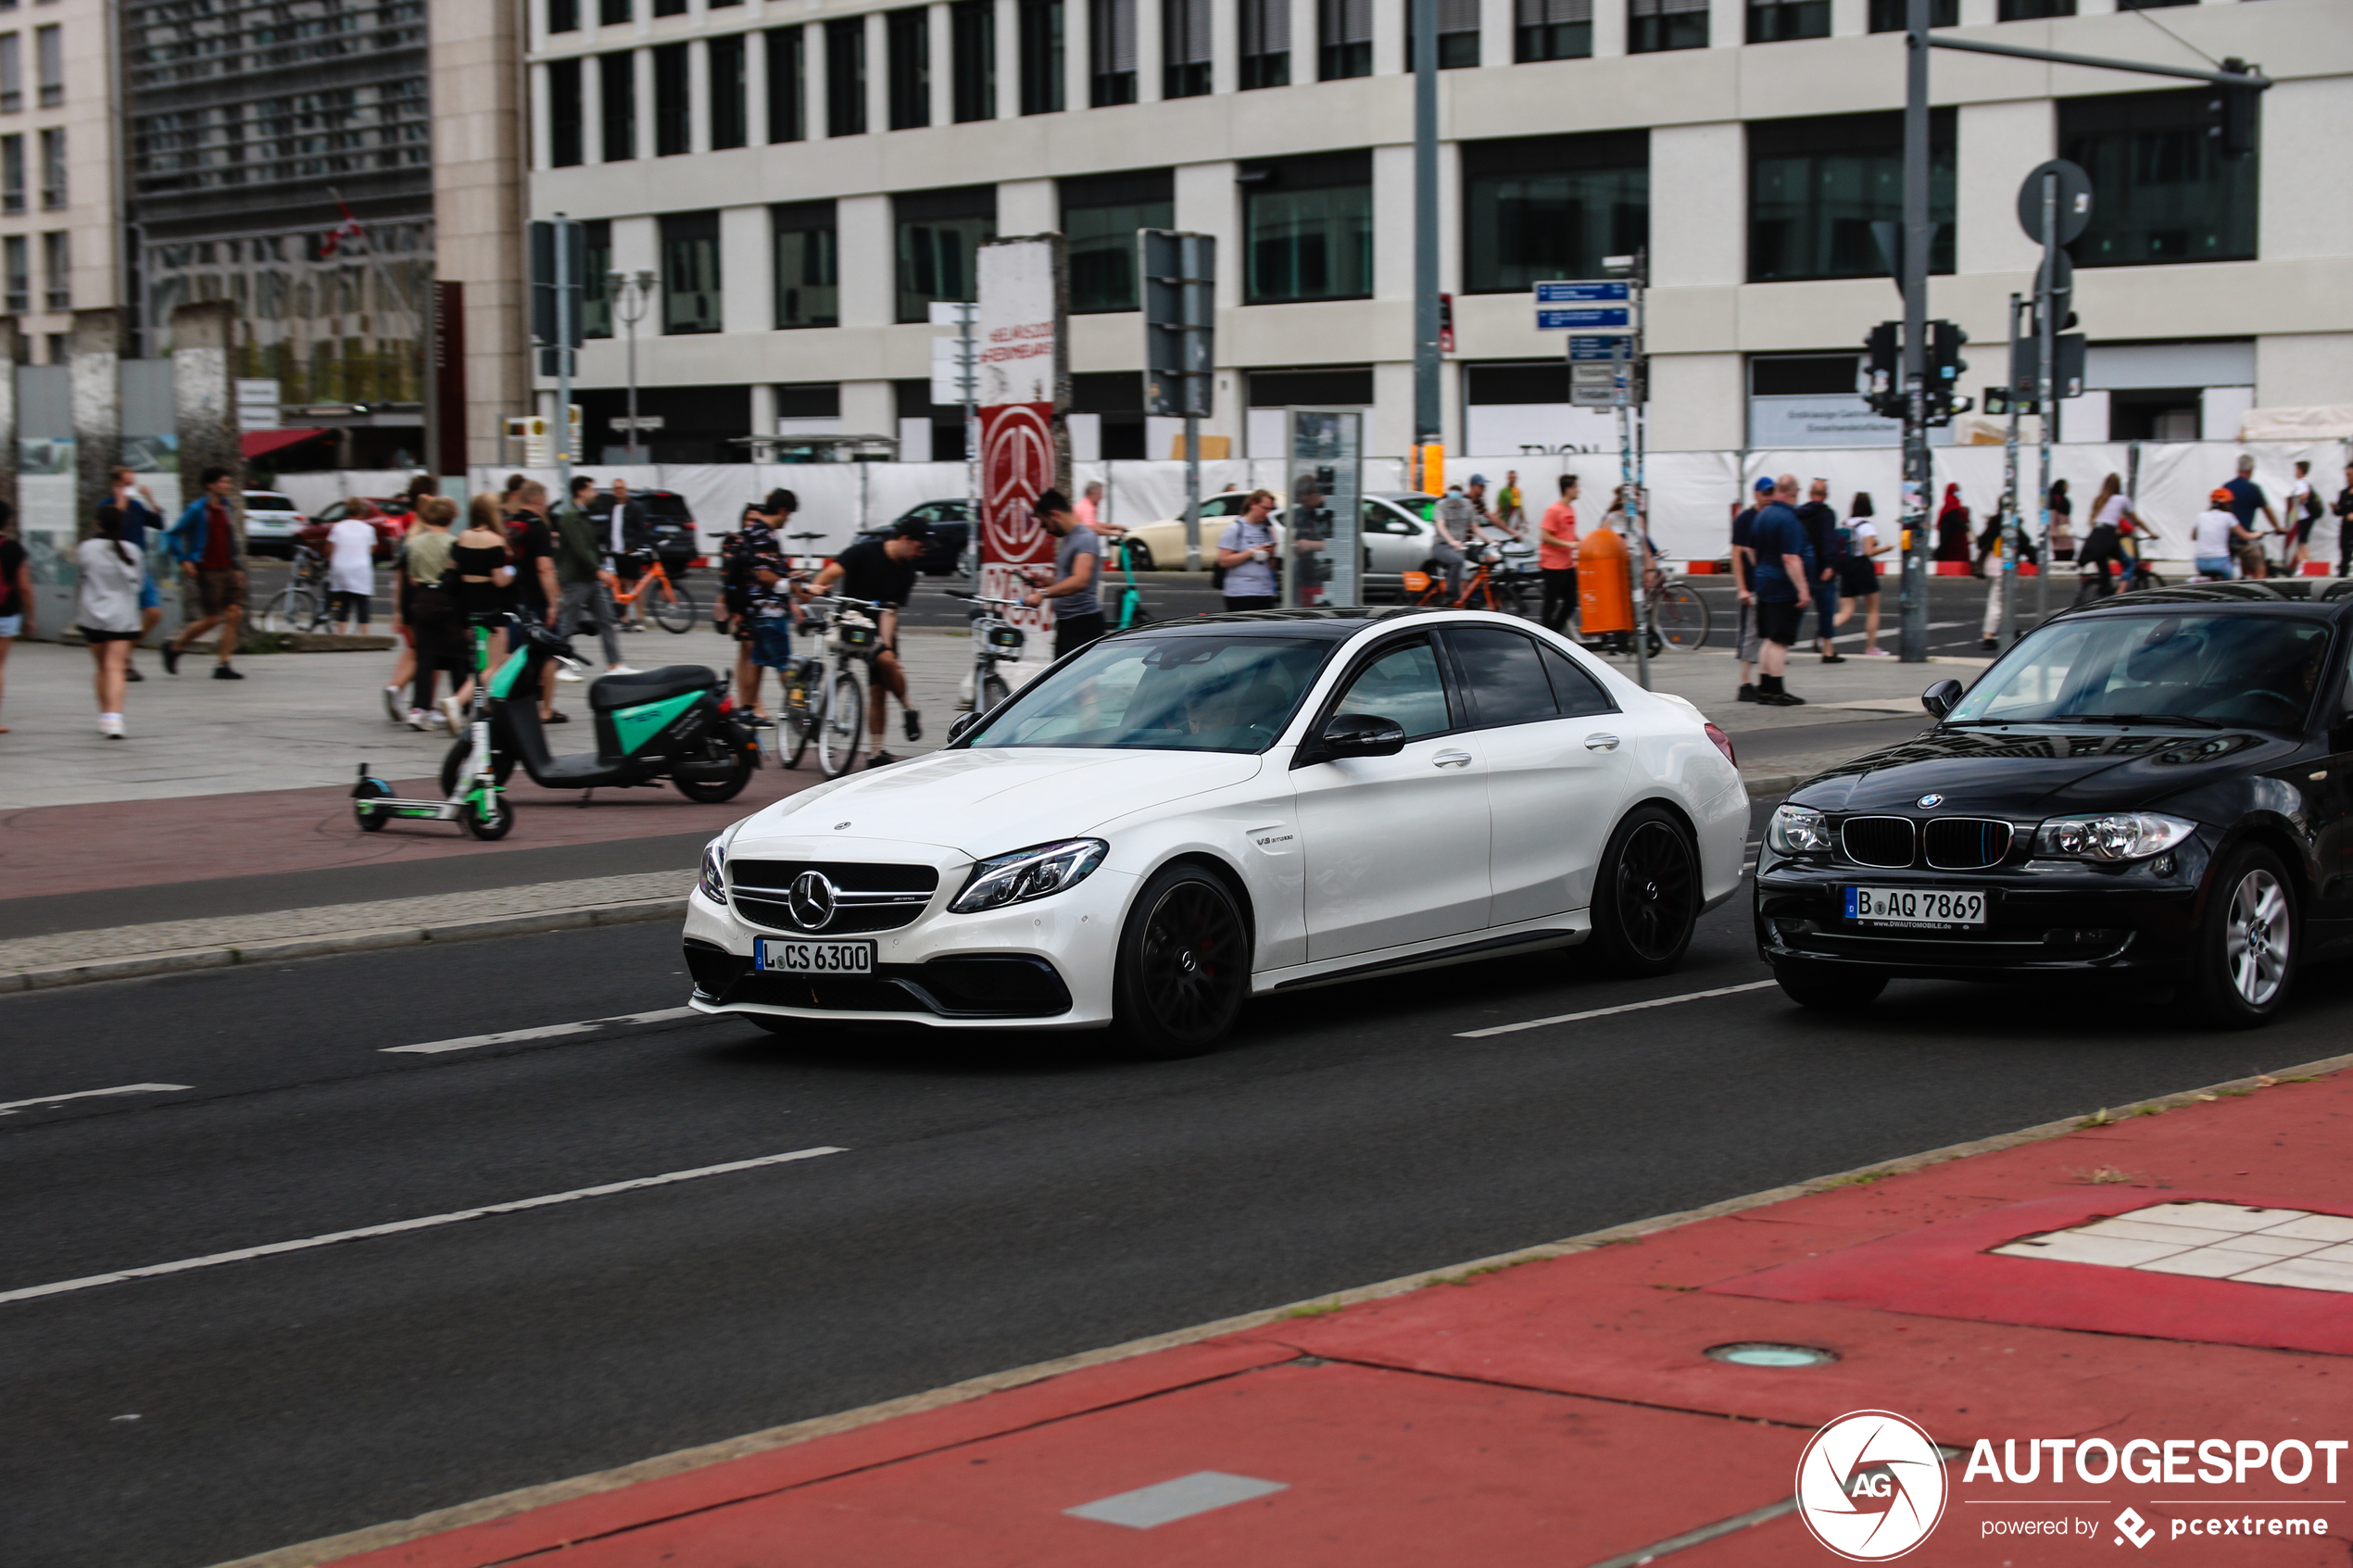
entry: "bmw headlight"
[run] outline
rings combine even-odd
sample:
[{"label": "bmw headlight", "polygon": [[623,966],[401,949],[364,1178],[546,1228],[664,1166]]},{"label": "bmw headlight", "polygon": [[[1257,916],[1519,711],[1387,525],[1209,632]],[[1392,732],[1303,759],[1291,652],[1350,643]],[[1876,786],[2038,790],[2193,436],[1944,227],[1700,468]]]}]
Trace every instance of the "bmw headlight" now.
[{"label": "bmw headlight", "polygon": [[2195,823],[2167,815],[2150,812],[2112,812],[2052,818],[2043,822],[2037,831],[2034,854],[2038,857],[2107,862],[2127,861],[2155,856],[2180,844],[2196,831]]},{"label": "bmw headlight", "polygon": [[1822,812],[1812,809],[1785,803],[1776,809],[1768,823],[1767,837],[1768,845],[1777,851],[1787,854],[1828,852],[1833,846],[1828,820]]},{"label": "bmw headlight", "polygon": [[724,906],[727,901],[724,856],[724,837],[711,841],[703,854],[698,889],[707,897]]},{"label": "bmw headlight", "polygon": [[952,912],[979,912],[1058,894],[1082,880],[1101,863],[1109,846],[1100,839],[1083,838],[1047,844],[995,857],[979,862],[964,888],[949,906]]}]

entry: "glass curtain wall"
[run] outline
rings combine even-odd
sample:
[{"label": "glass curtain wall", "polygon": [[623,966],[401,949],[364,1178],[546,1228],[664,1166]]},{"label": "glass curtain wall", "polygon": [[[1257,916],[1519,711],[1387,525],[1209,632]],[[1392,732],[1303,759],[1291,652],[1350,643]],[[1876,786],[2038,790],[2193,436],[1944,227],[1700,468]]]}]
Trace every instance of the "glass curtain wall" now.
[{"label": "glass curtain wall", "polygon": [[2061,99],[2058,107],[2060,154],[2090,173],[2097,197],[2087,231],[2068,249],[2078,266],[2122,266],[2255,259],[2258,254],[2259,152],[2242,158],[2226,158],[2208,132],[2210,90],[2196,89]]},{"label": "glass curtain wall", "polygon": [[1373,283],[1371,160],[1369,152],[1351,152],[1246,165],[1239,177],[1243,183],[1247,302],[1254,305],[1370,297]]},{"label": "glass curtain wall", "polygon": [[1173,170],[1158,169],[1061,181],[1062,228],[1066,237],[1070,310],[1073,314],[1126,311],[1139,308],[1137,231],[1149,228],[1166,229],[1174,226]]},{"label": "glass curtain wall", "polygon": [[1599,277],[1606,256],[1631,254],[1648,243],[1648,132],[1636,132],[1460,143],[1463,192],[1464,287],[1466,293],[1529,292],[1537,281]]}]

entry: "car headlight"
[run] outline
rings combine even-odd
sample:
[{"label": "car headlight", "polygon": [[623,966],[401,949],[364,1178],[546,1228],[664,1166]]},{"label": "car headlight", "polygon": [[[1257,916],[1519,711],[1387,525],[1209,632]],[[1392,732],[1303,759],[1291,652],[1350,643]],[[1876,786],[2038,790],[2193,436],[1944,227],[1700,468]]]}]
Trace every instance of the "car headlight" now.
[{"label": "car headlight", "polygon": [[1832,838],[1827,817],[1818,810],[1791,804],[1784,804],[1777,808],[1769,821],[1767,836],[1768,845],[1777,851],[1790,854],[1828,852],[1832,847]]},{"label": "car headlight", "polygon": [[1109,846],[1100,839],[1081,838],[1038,846],[979,861],[965,887],[949,906],[952,912],[975,912],[992,909],[1056,894],[1080,882],[1102,862]]},{"label": "car headlight", "polygon": [[2034,853],[2037,857],[2109,862],[2132,860],[2154,856],[2176,846],[2196,832],[2196,824],[2169,815],[2148,812],[2111,812],[2055,818],[2045,821],[2037,830]]},{"label": "car headlight", "polygon": [[707,897],[724,906],[727,900],[724,856],[724,837],[712,840],[707,847],[702,859],[698,889]]}]

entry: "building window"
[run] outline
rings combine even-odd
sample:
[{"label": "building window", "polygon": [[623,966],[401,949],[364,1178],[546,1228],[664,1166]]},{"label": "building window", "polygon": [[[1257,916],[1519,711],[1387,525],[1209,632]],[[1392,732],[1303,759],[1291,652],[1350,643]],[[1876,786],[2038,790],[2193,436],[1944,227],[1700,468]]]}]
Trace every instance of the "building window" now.
[{"label": "building window", "polygon": [[653,0],[652,13],[655,18],[684,15],[688,11],[687,0]]},{"label": "building window", "polygon": [[1162,0],[1164,78],[1162,96],[1166,100],[1211,94],[1213,85],[1212,8],[1214,0]]},{"label": "building window", "polygon": [[586,338],[609,338],[613,335],[612,305],[610,275],[612,270],[611,223],[610,220],[595,220],[583,221],[582,333]]},{"label": "building window", "polygon": [[1604,256],[1630,255],[1648,243],[1648,132],[1634,132],[1460,143],[1463,202],[1464,288],[1466,293],[1527,293],[1538,281],[1599,277]]},{"label": "building window", "polygon": [[21,134],[0,135],[0,212],[19,215],[27,209],[25,140]]},{"label": "building window", "polygon": [[579,0],[547,0],[545,12],[547,31],[551,34],[577,31],[580,24]]},{"label": "building window", "polygon": [[959,0],[950,7],[951,56],[951,113],[959,124],[995,118],[995,0]]},{"label": "building window", "polygon": [[21,34],[15,32],[0,34],[0,112],[13,113],[22,109],[22,61]]},{"label": "building window", "polygon": [[23,315],[31,310],[31,279],[28,238],[20,235],[11,235],[0,240],[0,272],[5,272],[5,297],[0,297],[0,307],[11,314]]},{"label": "building window", "polygon": [[1370,297],[1373,289],[1371,154],[1359,151],[1245,165],[1239,176],[1244,190],[1247,304],[1266,304]]},{"label": "building window", "polygon": [[626,161],[635,157],[635,107],[634,51],[621,51],[598,56],[602,162]]},{"label": "building window", "polygon": [[49,232],[43,234],[44,267],[45,281],[44,306],[48,311],[65,311],[72,308],[70,235],[69,232]]},{"label": "building window", "polygon": [[928,8],[910,7],[885,13],[889,128],[895,131],[929,126],[930,120]]},{"label": "building window", "polygon": [[1828,37],[1831,31],[1831,0],[1747,0],[1746,42],[1754,44]]},{"label": "building window", "polygon": [[2258,253],[2258,155],[2228,159],[2209,133],[2211,88],[2065,98],[2058,104],[2059,156],[2080,164],[2092,177],[2097,196],[2086,232],[2068,248],[2078,266],[2094,267],[2256,259]]},{"label": "building window", "polygon": [[680,43],[654,47],[651,52],[654,95],[654,148],[656,157],[680,156],[691,152],[691,125],[688,44]]},{"label": "building window", "polygon": [[[1908,28],[1908,0],[1869,0],[1868,26],[1870,32],[1904,31]],[[1951,27],[1958,25],[1959,0],[1930,0],[1930,27]]]},{"label": "building window", "polygon": [[2072,17],[2078,13],[2076,0],[1999,0],[1996,19],[2002,21]]},{"label": "building window", "polygon": [[[1435,0],[1435,21],[1438,38],[1438,64],[1440,69],[1476,67],[1479,64],[1479,0]],[[1405,69],[1410,72],[1415,69],[1414,42],[1416,0],[1405,0]]]},{"label": "building window", "polygon": [[1064,108],[1064,73],[1063,0],[1018,0],[1017,17],[1020,66],[1020,112],[1024,115],[1060,112]]},{"label": "building window", "polygon": [[828,137],[858,135],[866,132],[865,18],[862,16],[826,22],[825,26],[826,113]]},{"label": "building window", "polygon": [[[45,337],[48,364],[59,366],[69,365],[70,361],[69,333],[47,333]],[[29,351],[29,338],[20,338],[19,348],[20,356]]]},{"label": "building window", "polygon": [[1108,107],[1137,102],[1137,66],[1136,0],[1090,0],[1090,107]]},{"label": "building window", "polygon": [[774,324],[778,330],[837,326],[838,322],[837,235],[835,207],[830,200],[772,207]]},{"label": "building window", "polygon": [[1515,58],[1517,63],[1591,57],[1592,50],[1592,0],[1515,0]]},{"label": "building window", "polygon": [[550,166],[561,168],[580,165],[585,158],[585,127],[580,59],[576,57],[550,61],[546,68],[549,99]]},{"label": "building window", "polygon": [[1141,229],[1166,229],[1174,227],[1173,170],[1164,169],[1062,180],[1059,192],[1067,259],[1070,311],[1075,314],[1127,311],[1139,308],[1137,232]]},{"label": "building window", "polygon": [[745,34],[736,33],[711,37],[708,42],[709,121],[710,146],[714,150],[742,147],[747,144],[748,134]]},{"label": "building window", "polygon": [[1628,50],[1629,54],[1706,47],[1709,42],[1708,0],[1629,0],[1629,27]]},{"label": "building window", "polygon": [[39,134],[43,208],[52,210],[65,208],[69,204],[65,130],[60,127],[42,130]]},{"label": "building window", "polygon": [[64,63],[61,26],[48,25],[37,29],[35,33],[39,88],[38,101],[42,107],[56,107],[64,102]]},{"label": "building window", "polygon": [[1239,89],[1245,90],[1289,85],[1290,78],[1290,0],[1239,0]]},{"label": "building window", "polygon": [[996,236],[996,190],[992,185],[900,194],[894,198],[897,263],[896,320],[919,323],[928,319],[928,307],[935,302],[973,300],[975,296],[975,251],[979,245]]},{"label": "building window", "polygon": [[665,334],[716,332],[722,328],[722,306],[718,215],[717,211],[661,215],[660,221],[661,253],[662,329]]},{"label": "building window", "polygon": [[[1890,270],[1871,225],[1902,220],[1902,114],[1889,113],[1753,121],[1747,126],[1750,169],[1749,281],[1757,282],[1887,276]],[[1955,173],[1955,115],[1948,107],[1931,111],[1931,218],[1939,226],[1931,252],[1931,271],[1948,274],[1954,270]]]},{"label": "building window", "polygon": [[806,123],[804,82],[806,38],[804,27],[795,26],[773,30],[766,33],[767,94],[767,140],[774,144],[805,140]]},{"label": "building window", "polygon": [[1373,0],[1317,0],[1318,35],[1318,79],[1330,81],[1372,75]]},{"label": "building window", "polygon": [[634,21],[634,10],[633,0],[599,0],[599,20],[601,25],[610,26],[626,25]]}]

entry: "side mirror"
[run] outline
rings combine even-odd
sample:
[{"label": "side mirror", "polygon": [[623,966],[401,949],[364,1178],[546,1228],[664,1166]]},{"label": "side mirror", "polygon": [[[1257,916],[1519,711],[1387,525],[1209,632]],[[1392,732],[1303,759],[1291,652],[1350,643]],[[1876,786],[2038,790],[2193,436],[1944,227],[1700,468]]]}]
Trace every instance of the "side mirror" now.
[{"label": "side mirror", "polygon": [[1949,678],[1934,684],[1924,691],[1920,699],[1924,709],[1940,721],[1957,707],[1965,694],[1965,689],[1957,680]]},{"label": "side mirror", "polygon": [[952,744],[973,730],[985,715],[979,712],[968,712],[960,716],[951,722],[946,734],[947,742]]},{"label": "side mirror", "polygon": [[1353,757],[1376,757],[1395,755],[1403,749],[1406,738],[1403,726],[1393,720],[1372,715],[1345,713],[1334,715],[1327,721],[1318,739],[1316,761]]}]

